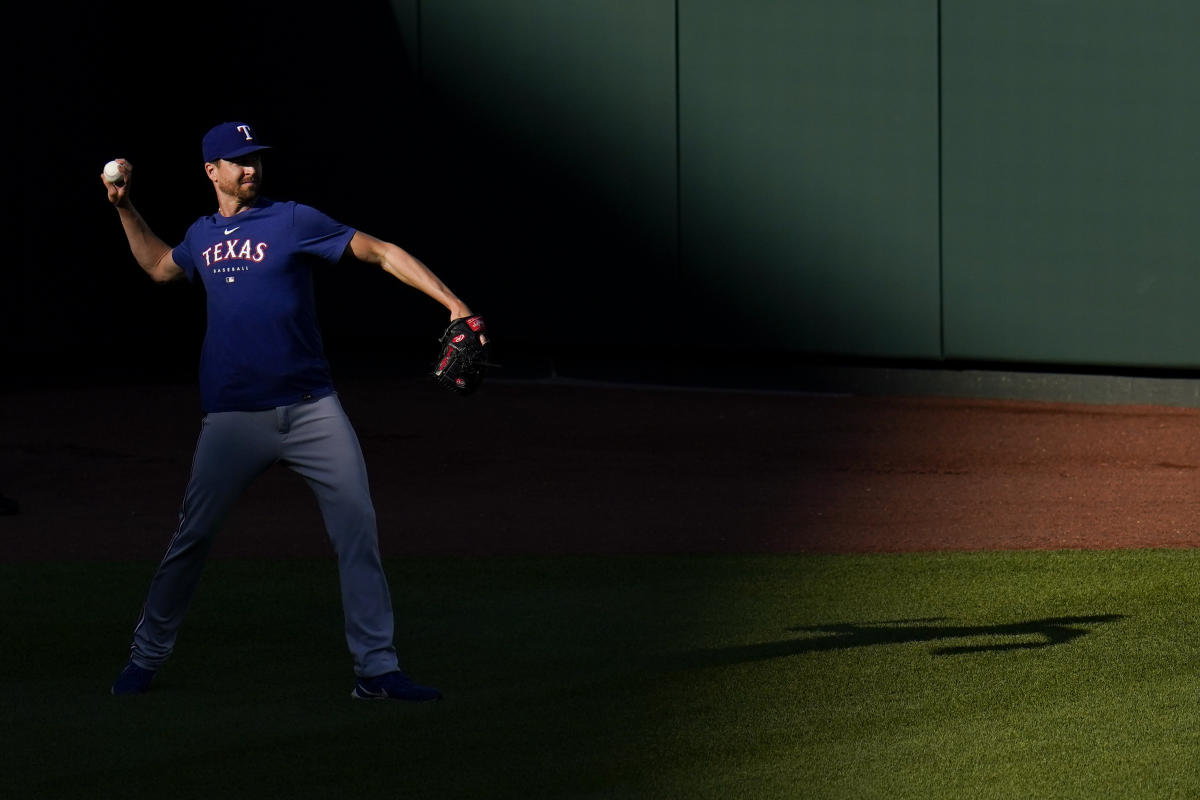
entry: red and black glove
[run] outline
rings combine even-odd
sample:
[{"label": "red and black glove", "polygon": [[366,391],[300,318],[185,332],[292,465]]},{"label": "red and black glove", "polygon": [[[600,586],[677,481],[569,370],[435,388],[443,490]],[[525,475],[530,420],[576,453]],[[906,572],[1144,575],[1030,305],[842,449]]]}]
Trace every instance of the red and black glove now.
[{"label": "red and black glove", "polygon": [[489,347],[486,341],[486,325],[481,315],[454,319],[439,338],[441,349],[432,374],[438,384],[460,395],[468,395],[475,391],[483,381],[486,369]]}]

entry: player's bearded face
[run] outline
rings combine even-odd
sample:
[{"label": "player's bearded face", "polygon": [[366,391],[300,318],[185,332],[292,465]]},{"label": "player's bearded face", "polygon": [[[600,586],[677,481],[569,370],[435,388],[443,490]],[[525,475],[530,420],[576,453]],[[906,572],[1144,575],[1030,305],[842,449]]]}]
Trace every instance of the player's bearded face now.
[{"label": "player's bearded face", "polygon": [[259,193],[262,175],[261,157],[253,154],[248,156],[227,160],[222,159],[217,164],[214,178],[218,191],[225,195],[235,198],[243,203],[255,199]]}]

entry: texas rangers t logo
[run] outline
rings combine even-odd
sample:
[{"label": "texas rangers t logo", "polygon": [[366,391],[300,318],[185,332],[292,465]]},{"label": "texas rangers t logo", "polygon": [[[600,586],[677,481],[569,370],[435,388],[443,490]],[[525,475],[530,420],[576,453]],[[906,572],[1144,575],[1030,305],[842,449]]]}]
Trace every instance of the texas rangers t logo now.
[{"label": "texas rangers t logo", "polygon": [[236,129],[241,132],[247,141],[253,141],[253,136],[250,127],[244,124],[242,125],[238,125]]}]

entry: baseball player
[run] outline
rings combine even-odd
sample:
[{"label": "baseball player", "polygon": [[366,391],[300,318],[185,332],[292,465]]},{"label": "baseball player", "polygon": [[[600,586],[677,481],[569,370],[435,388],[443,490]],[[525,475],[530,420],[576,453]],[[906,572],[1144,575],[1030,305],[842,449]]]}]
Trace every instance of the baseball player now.
[{"label": "baseball player", "polygon": [[470,309],[423,264],[397,246],[337,222],[308,205],[270,200],[261,194],[264,146],[246,122],[225,122],[210,129],[202,139],[204,168],[215,190],[217,211],[192,223],[182,242],[172,249],[155,235],[130,200],[133,165],[120,158],[121,179],[104,181],[137,263],[157,283],[185,279],[202,282],[207,296],[207,324],[198,376],[204,417],[176,529],[150,586],[145,605],[134,630],[131,658],[111,688],[113,695],[142,694],[170,655],[215,534],[231,507],[252,481],[274,463],[281,462],[304,477],[315,494],[337,558],[347,641],[357,678],[351,697],[360,699],[437,700],[439,690],[416,684],[400,670],[393,642],[393,610],[379,550],[374,509],[360,445],[334,389],[317,325],[311,272],[320,265],[337,262],[346,254],[381,268],[445,306],[452,320],[470,316]]}]

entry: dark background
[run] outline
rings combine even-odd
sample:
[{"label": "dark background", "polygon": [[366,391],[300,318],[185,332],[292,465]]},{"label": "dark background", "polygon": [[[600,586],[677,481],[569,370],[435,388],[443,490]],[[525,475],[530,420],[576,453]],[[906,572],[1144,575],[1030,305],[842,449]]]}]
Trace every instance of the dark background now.
[{"label": "dark background", "polygon": [[[635,340],[659,274],[640,259],[635,236],[608,221],[565,177],[481,126],[468,125],[429,91],[421,91],[396,13],[388,2],[350,0],[334,4],[281,2],[207,3],[202,8],[130,7],[112,2],[55,4],[37,9],[25,35],[7,55],[14,111],[7,128],[19,173],[9,185],[5,240],[10,245],[0,304],[0,348],[17,373],[191,377],[204,329],[203,290],[198,285],[154,285],[136,266],[98,176],[104,161],[120,155],[135,164],[133,201],[158,235],[174,246],[194,219],[213,210],[212,188],[202,170],[199,138],[214,123],[235,119],[255,123],[260,139],[276,148],[265,158],[266,195],[312,204],[340,221],[399,244],[424,261],[476,311],[487,313],[509,376],[549,374],[562,347],[607,352],[601,312],[619,320],[620,338]],[[350,260],[317,275],[321,325],[336,369],[420,369],[431,357],[446,314],[441,308],[381,271]],[[594,272],[615,258],[640,275],[636,293]]]}]

